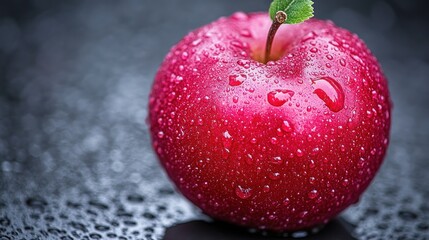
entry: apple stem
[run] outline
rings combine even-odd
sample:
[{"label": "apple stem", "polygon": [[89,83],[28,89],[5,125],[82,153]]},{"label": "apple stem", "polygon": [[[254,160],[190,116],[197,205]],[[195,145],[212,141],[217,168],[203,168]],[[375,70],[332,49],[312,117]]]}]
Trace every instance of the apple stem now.
[{"label": "apple stem", "polygon": [[285,24],[285,22],[287,18],[287,14],[283,11],[278,11],[277,13],[276,11],[275,19],[272,24],[269,31],[267,38],[265,52],[265,61],[263,62],[267,63],[270,59],[271,50],[273,41],[276,33],[277,31],[284,22]]}]

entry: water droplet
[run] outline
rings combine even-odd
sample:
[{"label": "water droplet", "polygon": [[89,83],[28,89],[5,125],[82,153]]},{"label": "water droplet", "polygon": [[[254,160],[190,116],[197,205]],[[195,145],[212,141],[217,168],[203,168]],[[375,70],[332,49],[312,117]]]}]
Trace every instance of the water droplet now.
[{"label": "water droplet", "polygon": [[252,189],[250,188],[244,188],[239,185],[236,188],[235,192],[238,197],[244,200],[245,199],[247,199],[252,196]]},{"label": "water droplet", "polygon": [[181,59],[184,60],[188,59],[189,55],[187,52],[183,52],[181,56]]},{"label": "water droplet", "polygon": [[309,192],[308,195],[309,198],[312,199],[316,198],[318,195],[318,191],[317,190],[313,190]]},{"label": "water droplet", "polygon": [[246,45],[241,42],[237,40],[233,40],[232,42],[231,40],[231,45],[235,47],[243,49],[243,47],[244,49]]},{"label": "water droplet", "polygon": [[346,63],[344,59],[340,59],[340,63],[342,66],[346,66]]},{"label": "water droplet", "polygon": [[272,173],[270,173],[269,176],[269,178],[273,180],[277,180],[280,179],[280,173],[276,172]]},{"label": "water droplet", "polygon": [[285,206],[288,206],[290,203],[290,199],[289,198],[285,198],[283,202],[284,207]]},{"label": "water droplet", "polygon": [[164,136],[164,132],[163,131],[159,131],[157,135],[158,137],[162,139]]},{"label": "water droplet", "polygon": [[349,180],[348,179],[344,179],[342,183],[343,186],[346,187],[349,185]]},{"label": "water droplet", "polygon": [[250,68],[250,61],[248,60],[238,60],[237,63],[239,65],[246,69]]},{"label": "water droplet", "polygon": [[273,105],[271,106],[279,107],[283,105],[287,102],[293,97],[294,93],[293,91],[285,89],[278,89],[268,93],[267,97],[269,104]]},{"label": "water droplet", "polygon": [[269,192],[270,190],[270,186],[268,185],[264,185],[263,190],[265,193]]},{"label": "water droplet", "polygon": [[314,47],[310,49],[310,52],[315,53],[319,52],[318,51],[318,49]]},{"label": "water droplet", "polygon": [[302,211],[301,213],[300,211],[299,217],[302,218],[306,217],[308,215],[308,211]]},{"label": "water droplet", "polygon": [[199,45],[202,41],[202,39],[200,38],[198,39],[197,39],[192,42],[192,46],[196,46]]},{"label": "water droplet", "polygon": [[310,160],[310,166],[309,164],[310,168],[314,168],[315,167],[315,163],[314,160]]},{"label": "water droplet", "polygon": [[238,86],[242,84],[247,78],[247,75],[243,74],[239,74],[241,75],[230,75],[229,78],[229,85],[232,86]]},{"label": "water droplet", "polygon": [[329,54],[326,55],[326,56],[328,60],[333,60],[333,56]]},{"label": "water droplet", "polygon": [[244,29],[240,31],[240,34],[241,36],[249,38],[252,37],[252,33],[247,29]]},{"label": "water droplet", "polygon": [[248,15],[246,13],[242,12],[236,12],[230,17],[236,20],[246,20],[248,19]]},{"label": "water droplet", "polygon": [[222,142],[225,149],[229,149],[230,148],[232,144],[232,140],[233,140],[231,135],[230,135],[228,131],[225,131],[223,134],[223,138]]},{"label": "water droplet", "polygon": [[330,44],[336,47],[339,47],[340,45],[337,41],[333,40],[328,42],[330,43]]},{"label": "water droplet", "polygon": [[276,145],[278,143],[278,139],[276,137],[272,137],[270,141],[271,141],[272,144]]},{"label": "water droplet", "polygon": [[236,103],[238,103],[239,98],[237,97],[239,96],[234,96],[233,98],[233,102]]},{"label": "water droplet", "polygon": [[365,65],[362,59],[357,55],[352,55],[352,59],[359,63],[360,65],[364,66]]},{"label": "water droplet", "polygon": [[297,155],[298,157],[302,157],[303,155],[303,151],[301,149],[297,149]]},{"label": "water droplet", "polygon": [[282,158],[279,156],[275,157],[274,157],[271,162],[274,164],[279,165],[281,165],[283,162]]},{"label": "water droplet", "polygon": [[313,40],[317,35],[314,31],[311,31],[302,38],[302,42],[305,42],[309,40]]},{"label": "water droplet", "polygon": [[282,123],[282,129],[283,131],[288,133],[293,131],[293,129],[290,123],[288,122],[290,121],[284,120]]},{"label": "water droplet", "polygon": [[253,156],[251,154],[247,154],[247,158],[245,160],[247,164],[252,165],[254,160],[253,161]]},{"label": "water droplet", "polygon": [[363,168],[365,165],[365,159],[364,158],[360,158],[358,162],[358,166],[359,168]]},{"label": "water droplet", "polygon": [[312,81],[313,87],[315,88],[314,92],[320,99],[324,101],[326,105],[331,111],[336,112],[337,112],[343,109],[344,107],[345,96],[343,90],[341,86],[338,82],[333,79],[329,77],[324,78]]}]

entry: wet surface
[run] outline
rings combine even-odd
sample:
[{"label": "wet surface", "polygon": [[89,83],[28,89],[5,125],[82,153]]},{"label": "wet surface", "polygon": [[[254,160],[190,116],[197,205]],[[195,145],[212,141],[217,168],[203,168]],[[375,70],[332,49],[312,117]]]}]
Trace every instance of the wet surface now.
[{"label": "wet surface", "polygon": [[[260,1],[174,1],[160,0],[155,3],[150,1],[133,2],[103,1],[77,2],[35,1],[7,1],[0,4],[0,239],[216,239],[265,239],[259,236],[218,223],[207,223],[208,219],[177,193],[160,168],[150,146],[147,127],[145,123],[149,90],[157,68],[170,47],[190,30],[238,10],[257,11],[268,9],[268,3]],[[426,149],[429,142],[429,129],[427,122],[429,115],[429,88],[426,80],[429,75],[429,51],[424,32],[428,22],[423,13],[424,4],[417,1],[364,1],[345,3],[341,1],[327,1],[323,4],[316,3],[317,17],[332,19],[339,25],[355,32],[364,39],[379,59],[388,78],[394,104],[391,143],[387,157],[378,176],[358,204],[350,208],[317,235],[319,239],[429,239],[429,167]],[[177,14],[178,9],[185,9],[187,14]],[[162,15],[174,15],[174,21]]]}]

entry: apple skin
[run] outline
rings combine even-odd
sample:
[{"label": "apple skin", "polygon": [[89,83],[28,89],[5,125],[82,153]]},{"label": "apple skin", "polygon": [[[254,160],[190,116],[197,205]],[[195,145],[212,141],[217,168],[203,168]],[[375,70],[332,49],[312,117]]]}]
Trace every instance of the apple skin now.
[{"label": "apple skin", "polygon": [[149,121],[153,146],[164,168],[181,193],[211,217],[242,226],[281,232],[305,229],[326,223],[351,204],[355,203],[374,177],[382,162],[388,145],[389,137],[391,105],[387,82],[376,59],[361,40],[354,34],[335,26],[332,22],[313,19],[300,24],[281,26],[273,42],[272,61],[265,64],[256,61],[263,59],[266,37],[272,21],[266,13],[236,13],[228,18],[224,17],[190,33],[171,49],[156,75],[149,101]]}]

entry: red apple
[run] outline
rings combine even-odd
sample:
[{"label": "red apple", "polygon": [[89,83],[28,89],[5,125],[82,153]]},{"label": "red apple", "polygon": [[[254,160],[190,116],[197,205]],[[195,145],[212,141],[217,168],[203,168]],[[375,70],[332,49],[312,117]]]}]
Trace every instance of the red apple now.
[{"label": "red apple", "polygon": [[223,18],[190,33],[169,52],[157,73],[150,97],[150,130],[154,148],[166,171],[183,195],[213,218],[248,227],[278,231],[290,231],[308,228],[325,223],[351,204],[355,203],[374,177],[381,164],[388,145],[391,107],[387,83],[376,59],[356,35],[336,26],[331,21],[311,20],[299,24],[282,26],[278,31],[272,47],[271,61],[266,64],[262,63],[268,30],[272,22],[266,13],[235,13],[231,17]]}]

